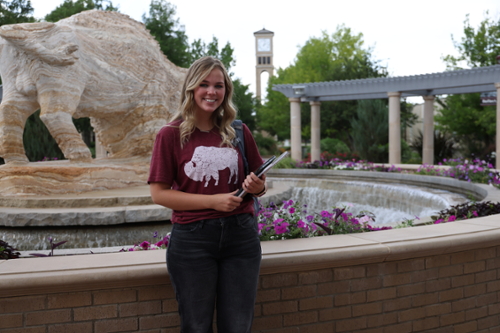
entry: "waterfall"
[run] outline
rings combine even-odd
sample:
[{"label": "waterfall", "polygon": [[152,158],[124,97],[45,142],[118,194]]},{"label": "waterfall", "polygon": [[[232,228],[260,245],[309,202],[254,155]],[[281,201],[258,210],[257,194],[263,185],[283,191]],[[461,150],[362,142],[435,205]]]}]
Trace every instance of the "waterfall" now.
[{"label": "waterfall", "polygon": [[348,211],[356,215],[363,211],[368,211],[374,214],[376,218],[374,225],[393,225],[406,219],[418,221],[418,219],[431,216],[453,204],[464,202],[465,198],[460,195],[446,191],[399,184],[389,184],[354,182],[333,182],[328,185],[323,183],[320,187],[295,187],[292,193],[292,199],[306,205],[309,214],[331,209],[333,207],[349,206]]}]

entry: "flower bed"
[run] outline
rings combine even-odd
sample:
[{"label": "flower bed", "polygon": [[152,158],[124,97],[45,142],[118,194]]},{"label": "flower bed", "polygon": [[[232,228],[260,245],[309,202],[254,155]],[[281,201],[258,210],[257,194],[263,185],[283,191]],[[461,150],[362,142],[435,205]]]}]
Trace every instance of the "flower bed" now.
[{"label": "flower bed", "polygon": [[[478,159],[468,159],[458,158],[456,159],[445,159],[437,165],[430,165],[422,164],[415,172],[415,174],[449,177],[470,182],[490,184],[500,189],[500,172],[497,171],[492,164],[486,161]],[[295,164],[295,168],[322,169],[345,170],[374,171],[383,172],[402,172],[401,168],[398,168],[393,165],[391,166],[381,165],[366,161],[353,159],[351,160],[345,160],[338,158],[332,158],[334,159],[316,161],[311,163],[301,161]],[[441,166],[448,166],[446,169]]]}]

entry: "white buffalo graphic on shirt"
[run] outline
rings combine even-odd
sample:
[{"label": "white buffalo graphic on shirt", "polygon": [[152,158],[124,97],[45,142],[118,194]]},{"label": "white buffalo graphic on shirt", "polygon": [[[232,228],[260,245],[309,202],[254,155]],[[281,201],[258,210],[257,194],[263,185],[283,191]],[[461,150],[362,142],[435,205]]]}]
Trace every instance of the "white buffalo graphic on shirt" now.
[{"label": "white buffalo graphic on shirt", "polygon": [[219,171],[229,168],[230,172],[228,183],[229,184],[234,175],[234,184],[237,184],[238,164],[238,155],[235,149],[229,148],[210,147],[200,146],[196,148],[190,161],[185,164],[184,169],[186,175],[191,179],[195,181],[205,181],[204,187],[207,187],[212,177],[215,181],[215,185],[217,186],[219,181]]}]

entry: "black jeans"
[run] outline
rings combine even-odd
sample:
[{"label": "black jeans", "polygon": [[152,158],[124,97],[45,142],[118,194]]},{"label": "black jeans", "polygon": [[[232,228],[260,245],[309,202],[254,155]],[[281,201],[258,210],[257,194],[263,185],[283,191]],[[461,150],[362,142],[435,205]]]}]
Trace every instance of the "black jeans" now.
[{"label": "black jeans", "polygon": [[251,331],[261,258],[261,250],[256,221],[255,217],[250,214],[241,214],[219,219],[208,219],[186,224],[174,224],[167,252],[167,265],[178,303],[182,333],[213,333],[212,324],[215,307],[217,309],[217,333],[246,333]]}]

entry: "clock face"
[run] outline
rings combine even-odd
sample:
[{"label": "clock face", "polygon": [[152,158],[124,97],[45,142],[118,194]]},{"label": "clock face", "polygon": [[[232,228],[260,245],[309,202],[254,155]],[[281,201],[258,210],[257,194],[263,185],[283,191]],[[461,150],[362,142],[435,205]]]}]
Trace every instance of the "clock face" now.
[{"label": "clock face", "polygon": [[266,52],[271,51],[271,43],[270,39],[266,38],[260,38],[262,39],[258,39],[258,51],[262,51]]}]

